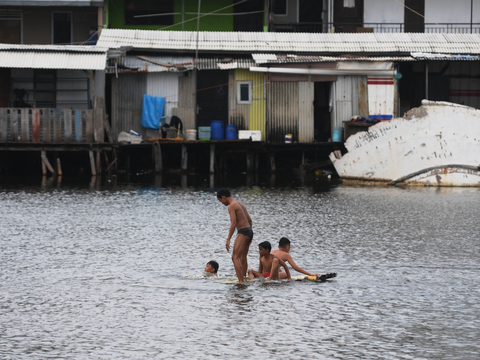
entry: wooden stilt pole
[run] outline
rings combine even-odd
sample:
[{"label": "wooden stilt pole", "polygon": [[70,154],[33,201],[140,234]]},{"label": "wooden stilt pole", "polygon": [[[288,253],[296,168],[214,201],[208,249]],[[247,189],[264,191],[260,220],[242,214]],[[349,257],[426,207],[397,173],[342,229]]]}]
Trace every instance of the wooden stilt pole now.
[{"label": "wooden stilt pole", "polygon": [[126,158],[126,172],[128,176],[130,173],[130,155],[127,155]]},{"label": "wooden stilt pole", "polygon": [[110,166],[108,166],[109,162],[108,156],[106,151],[102,151],[104,155],[105,163],[107,167],[106,171],[107,171],[109,178],[111,174]]},{"label": "wooden stilt pole", "polygon": [[275,158],[275,154],[276,153],[273,152],[269,153],[270,165],[270,169],[271,173],[274,173],[276,171]]},{"label": "wooden stilt pole", "polygon": [[96,176],[96,169],[94,157],[93,151],[90,150],[89,153],[90,161],[92,176]]},{"label": "wooden stilt pole", "polygon": [[254,165],[253,160],[254,162],[253,154],[252,150],[248,149],[247,150],[247,165],[246,167],[247,173],[252,173],[253,171]]},{"label": "wooden stilt pole", "polygon": [[259,162],[259,154],[257,150],[254,150],[255,166],[255,173],[258,174]]},{"label": "wooden stilt pole", "polygon": [[[45,165],[52,174],[53,175],[55,176],[56,174],[53,168],[49,162],[47,157],[46,156],[46,151],[41,151],[41,156],[43,164]],[[44,174],[45,176],[45,173]]]},{"label": "wooden stilt pole", "polygon": [[157,141],[152,144],[152,154],[154,169],[155,173],[161,173],[163,168],[162,157],[161,147],[160,143]]},{"label": "wooden stilt pole", "polygon": [[42,175],[45,177],[47,175],[47,171],[45,163],[43,160],[43,150],[41,153],[41,157],[42,171]]},{"label": "wooden stilt pole", "polygon": [[188,155],[187,148],[185,144],[182,144],[181,155],[181,170],[182,172],[186,172],[187,170],[188,159]]},{"label": "wooden stilt pole", "polygon": [[60,159],[57,156],[57,172],[58,176],[62,176],[62,172]]},{"label": "wooden stilt pole", "polygon": [[99,174],[101,173],[101,156],[100,151],[97,151],[96,154],[96,173]]},{"label": "wooden stilt pole", "polygon": [[215,172],[215,144],[211,144],[210,147],[210,174],[214,174]]}]

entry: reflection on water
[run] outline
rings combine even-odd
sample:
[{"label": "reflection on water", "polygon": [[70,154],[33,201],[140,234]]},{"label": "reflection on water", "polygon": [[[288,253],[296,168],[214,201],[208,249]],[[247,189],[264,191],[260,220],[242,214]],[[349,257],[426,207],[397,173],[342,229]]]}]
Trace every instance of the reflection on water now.
[{"label": "reflection on water", "polygon": [[[201,358],[376,359],[436,359],[440,358],[477,359],[480,351],[480,303],[478,222],[480,193],[478,189],[440,188],[384,188],[348,187],[324,178],[299,178],[277,174],[275,178],[240,175],[218,177],[169,175],[155,176],[76,178],[0,179],[0,358],[22,359],[63,358]],[[231,187],[233,195],[246,205],[254,222],[255,238],[248,257],[250,267],[258,267],[257,243],[268,239],[275,249],[279,238],[285,235],[292,240],[292,255],[299,266],[314,272],[338,272],[338,277],[324,283],[251,281],[244,284],[228,284],[201,278],[184,278],[203,274],[206,261],[217,259],[223,277],[235,276],[230,256],[224,248],[229,222],[227,210],[215,199],[215,190],[221,186]]]}]

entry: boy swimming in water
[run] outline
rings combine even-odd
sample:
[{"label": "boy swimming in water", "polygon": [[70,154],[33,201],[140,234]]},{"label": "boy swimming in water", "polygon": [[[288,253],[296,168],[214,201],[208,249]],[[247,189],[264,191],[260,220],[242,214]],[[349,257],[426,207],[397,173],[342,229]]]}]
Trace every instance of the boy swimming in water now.
[{"label": "boy swimming in water", "polygon": [[212,277],[216,277],[218,271],[219,265],[215,260],[214,262],[213,260],[208,262],[204,270],[207,275],[208,276]]},{"label": "boy swimming in water", "polygon": [[321,274],[314,274],[307,271],[298,266],[294,261],[292,257],[289,253],[290,249],[290,241],[287,237],[282,237],[279,242],[278,246],[279,250],[274,250],[273,249],[272,254],[283,260],[284,262],[288,262],[292,267],[295,270],[306,275],[313,276],[317,276]]},{"label": "boy swimming in water", "polygon": [[230,242],[236,228],[237,230],[237,236],[236,236],[232,253],[232,259],[239,283],[244,283],[248,267],[247,260],[247,256],[250,244],[253,237],[252,224],[252,220],[247,210],[243,204],[237,201],[232,198],[228,189],[223,188],[217,191],[217,199],[223,204],[228,207],[231,222],[229,232],[227,237],[226,246],[228,252],[230,249]]},{"label": "boy swimming in water", "polygon": [[[247,272],[250,279],[252,279],[260,277],[264,277],[268,280],[276,280],[287,279],[291,280],[291,276],[288,267],[283,260],[276,256],[271,254],[271,244],[267,241],[265,241],[259,244],[260,263],[258,272],[251,269]],[[284,272],[280,270],[282,266],[285,270]]]}]

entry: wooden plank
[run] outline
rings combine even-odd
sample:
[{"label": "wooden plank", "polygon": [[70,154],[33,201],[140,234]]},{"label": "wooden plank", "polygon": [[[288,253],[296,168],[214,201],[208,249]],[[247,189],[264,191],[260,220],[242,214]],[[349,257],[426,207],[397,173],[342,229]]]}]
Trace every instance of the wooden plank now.
[{"label": "wooden plank", "polygon": [[63,109],[64,115],[64,132],[65,142],[69,142],[73,141],[72,126],[72,110],[68,109]]},{"label": "wooden plank", "polygon": [[157,141],[152,144],[152,156],[154,165],[154,169],[155,173],[161,173],[162,171],[163,166],[162,159],[162,155],[160,143]]},{"label": "wooden plank", "polygon": [[94,157],[93,151],[89,151],[90,164],[91,168],[92,176],[96,176],[96,169]]},{"label": "wooden plank", "polygon": [[94,139],[93,114],[93,110],[85,110],[84,113],[86,125],[86,142],[88,143],[92,143]]},{"label": "wooden plank", "polygon": [[51,126],[52,110],[50,109],[41,109],[41,124],[42,134],[41,138],[43,139],[43,142],[50,142],[51,140]]},{"label": "wooden plank", "polygon": [[36,108],[32,110],[32,142],[36,143],[40,142],[40,109]]},{"label": "wooden plank", "polygon": [[24,142],[29,142],[29,110],[24,108],[22,108],[21,110],[20,108],[21,114],[21,141]]},{"label": "wooden plank", "polygon": [[42,175],[45,177],[47,173],[45,162],[43,160],[43,150],[41,153],[41,159],[42,171]]},{"label": "wooden plank", "polygon": [[6,142],[7,140],[7,109],[5,108],[0,108],[0,141],[2,142]]},{"label": "wooden plank", "polygon": [[60,142],[61,140],[61,113],[62,113],[61,109],[55,109],[54,112],[54,121],[53,123],[54,137],[52,140],[56,142]]},{"label": "wooden plank", "polygon": [[82,111],[78,109],[76,109],[74,114],[75,118],[75,141],[80,142],[81,142],[83,137],[82,130],[82,118],[81,113]]},{"label": "wooden plank", "polygon": [[214,174],[215,158],[215,144],[211,144],[210,147],[210,174]]},{"label": "wooden plank", "polygon": [[57,174],[60,176],[62,176],[62,172],[60,158],[57,158]]},{"label": "wooden plank", "polygon": [[10,112],[10,119],[11,133],[12,141],[16,142],[20,140],[18,136],[19,113],[18,109],[16,109],[12,108]]},{"label": "wooden plank", "polygon": [[185,144],[182,144],[181,153],[181,170],[182,172],[186,172],[187,170],[188,159],[188,155],[187,148]]}]

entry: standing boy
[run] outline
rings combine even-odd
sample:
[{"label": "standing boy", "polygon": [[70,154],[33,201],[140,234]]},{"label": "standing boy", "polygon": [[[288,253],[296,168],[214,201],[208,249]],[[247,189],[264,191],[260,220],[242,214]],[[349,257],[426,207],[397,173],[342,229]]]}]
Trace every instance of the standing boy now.
[{"label": "standing boy", "polygon": [[252,225],[252,221],[248,212],[243,204],[237,201],[232,198],[228,189],[222,188],[217,193],[217,199],[223,204],[228,207],[231,222],[229,232],[227,237],[226,246],[228,252],[230,249],[230,242],[234,232],[237,228],[237,236],[236,236],[232,253],[232,259],[239,283],[244,283],[247,270],[248,269],[247,258],[248,251],[253,237]]},{"label": "standing boy", "polygon": [[298,266],[293,260],[290,254],[289,255],[290,247],[290,241],[287,237],[282,237],[279,242],[278,246],[279,250],[274,250],[273,249],[272,254],[283,260],[284,262],[288,262],[292,267],[295,271],[311,276],[321,275],[319,274],[314,274],[307,271]]},{"label": "standing boy", "polygon": [[[260,263],[258,272],[251,269],[248,272],[249,279],[253,279],[259,277],[264,277],[268,280],[272,280],[291,279],[291,276],[288,267],[283,260],[278,257],[271,254],[271,245],[267,240],[259,244]],[[285,272],[280,271],[280,265],[285,269]]]}]

